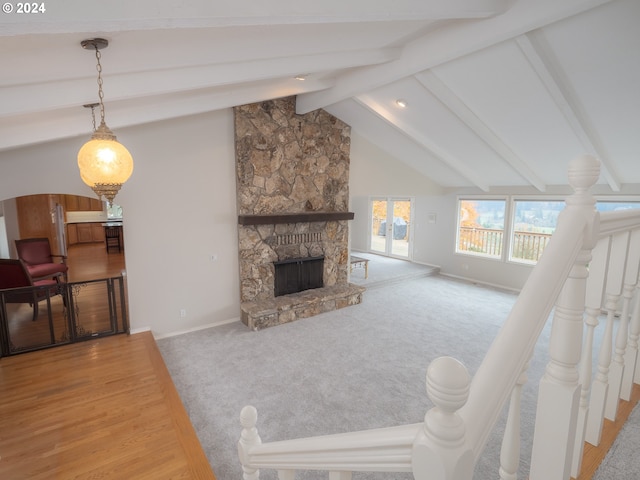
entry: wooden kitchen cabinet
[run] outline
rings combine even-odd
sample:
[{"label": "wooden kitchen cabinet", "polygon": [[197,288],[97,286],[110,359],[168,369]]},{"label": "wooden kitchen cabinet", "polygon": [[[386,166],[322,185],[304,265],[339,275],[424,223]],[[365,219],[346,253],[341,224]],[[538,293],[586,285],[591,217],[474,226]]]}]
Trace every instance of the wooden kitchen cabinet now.
[{"label": "wooden kitchen cabinet", "polygon": [[103,202],[100,200],[96,198],[90,198],[90,210],[93,211],[103,211]]},{"label": "wooden kitchen cabinet", "polygon": [[79,210],[78,205],[78,196],[74,195],[65,194],[64,197],[64,205],[65,211],[77,211]]},{"label": "wooden kitchen cabinet", "polygon": [[77,244],[78,242],[78,236],[77,225],[75,224],[67,224],[67,246]]},{"label": "wooden kitchen cabinet", "polygon": [[81,211],[90,211],[91,209],[91,199],[87,197],[79,196],[78,199],[78,210]]},{"label": "wooden kitchen cabinet", "polygon": [[93,242],[92,231],[92,223],[76,223],[77,229],[78,239],[78,243],[89,243]]},{"label": "wooden kitchen cabinet", "polygon": [[105,243],[105,238],[104,227],[102,223],[93,222],[89,223],[75,223],[67,224],[67,244],[68,246],[80,243]]},{"label": "wooden kitchen cabinet", "polygon": [[95,242],[105,242],[105,233],[103,225],[100,223],[93,223],[91,224],[92,232],[92,241]]},{"label": "wooden kitchen cabinet", "polygon": [[65,211],[69,212],[70,211],[74,212],[77,211],[103,211],[103,202],[97,198],[93,198],[81,196],[65,194],[64,197],[64,203]]}]

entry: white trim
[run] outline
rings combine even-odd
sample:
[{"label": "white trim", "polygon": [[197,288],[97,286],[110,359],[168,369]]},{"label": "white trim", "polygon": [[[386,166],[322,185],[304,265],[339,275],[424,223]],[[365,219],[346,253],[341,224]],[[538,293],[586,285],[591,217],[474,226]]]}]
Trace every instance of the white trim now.
[{"label": "white trim", "polygon": [[129,334],[131,335],[146,332],[151,331],[151,328],[148,326],[144,327],[134,329],[130,329]]},{"label": "white trim", "polygon": [[472,284],[504,290],[512,293],[519,294],[521,290],[516,288],[510,287],[504,285],[496,284],[479,280],[472,278],[451,274],[450,273],[438,272],[441,276],[453,279],[467,282]]},{"label": "white trim", "polygon": [[154,339],[158,340],[162,339],[176,336],[206,329],[220,326],[240,321],[240,317],[234,317],[229,319],[204,325],[202,325],[188,329],[166,333],[167,334],[154,334]]},{"label": "white trim", "polygon": [[[455,242],[453,246],[453,251],[454,255],[468,256],[490,260],[496,260],[504,263],[508,257],[504,254],[509,246],[508,239],[508,229],[509,225],[508,221],[510,214],[510,196],[506,194],[502,195],[471,195],[461,194],[456,196],[456,203]],[[503,239],[500,256],[491,255],[466,251],[459,251],[458,248],[460,240],[459,238],[460,230],[460,205],[461,201],[500,201],[504,202]]]}]

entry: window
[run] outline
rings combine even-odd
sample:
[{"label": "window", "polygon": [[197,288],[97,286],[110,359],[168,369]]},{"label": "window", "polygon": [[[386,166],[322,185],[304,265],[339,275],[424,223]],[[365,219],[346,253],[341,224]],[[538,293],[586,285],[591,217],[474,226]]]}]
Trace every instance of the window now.
[{"label": "window", "polygon": [[471,254],[501,259],[504,246],[504,232],[506,204],[506,200],[460,199],[459,203],[457,253]]},{"label": "window", "polygon": [[[503,259],[503,252],[508,248],[508,261],[533,265],[537,263],[555,230],[560,213],[566,206],[564,199],[551,199],[537,200],[508,197],[488,200],[476,197],[458,200],[458,219],[457,226],[456,253],[480,256],[490,258]],[[596,209],[601,212],[626,210],[640,207],[640,201],[605,200],[596,202]],[[507,199],[511,200],[507,210]]]},{"label": "window", "polygon": [[601,212],[613,211],[624,210],[635,208],[640,208],[640,202],[631,202],[609,201],[598,201],[596,204],[596,209]]},{"label": "window", "polygon": [[511,246],[509,260],[526,263],[536,263],[539,259],[557,225],[558,216],[565,206],[565,201],[515,200],[513,204],[513,222],[512,235],[510,241]]}]

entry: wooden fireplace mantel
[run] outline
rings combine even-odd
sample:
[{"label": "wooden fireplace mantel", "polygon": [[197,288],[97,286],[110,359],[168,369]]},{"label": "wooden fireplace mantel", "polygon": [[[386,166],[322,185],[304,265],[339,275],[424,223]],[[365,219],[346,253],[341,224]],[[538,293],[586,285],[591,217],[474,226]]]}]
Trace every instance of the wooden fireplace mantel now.
[{"label": "wooden fireplace mantel", "polygon": [[293,223],[316,222],[350,220],[354,219],[354,212],[305,212],[301,213],[283,214],[259,215],[238,215],[238,225],[257,225],[274,224]]}]

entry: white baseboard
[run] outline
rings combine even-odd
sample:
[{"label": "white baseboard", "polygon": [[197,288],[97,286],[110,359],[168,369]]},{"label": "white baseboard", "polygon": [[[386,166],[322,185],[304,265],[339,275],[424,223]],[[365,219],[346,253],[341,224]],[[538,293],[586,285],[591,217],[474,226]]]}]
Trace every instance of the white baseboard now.
[{"label": "white baseboard", "polygon": [[147,326],[148,327],[143,327],[132,329],[130,329],[129,334],[135,334],[144,332],[151,331],[151,328]]},{"label": "white baseboard", "polygon": [[235,322],[240,321],[240,317],[235,317],[229,319],[216,322],[187,329],[178,331],[161,334],[154,334],[154,339],[158,340],[160,339],[172,337],[206,329],[224,325]]},{"label": "white baseboard", "polygon": [[439,275],[450,278],[470,283],[502,290],[514,293],[519,294],[521,290],[511,287],[506,286],[477,280],[477,279],[446,273],[441,272],[440,270]]}]

